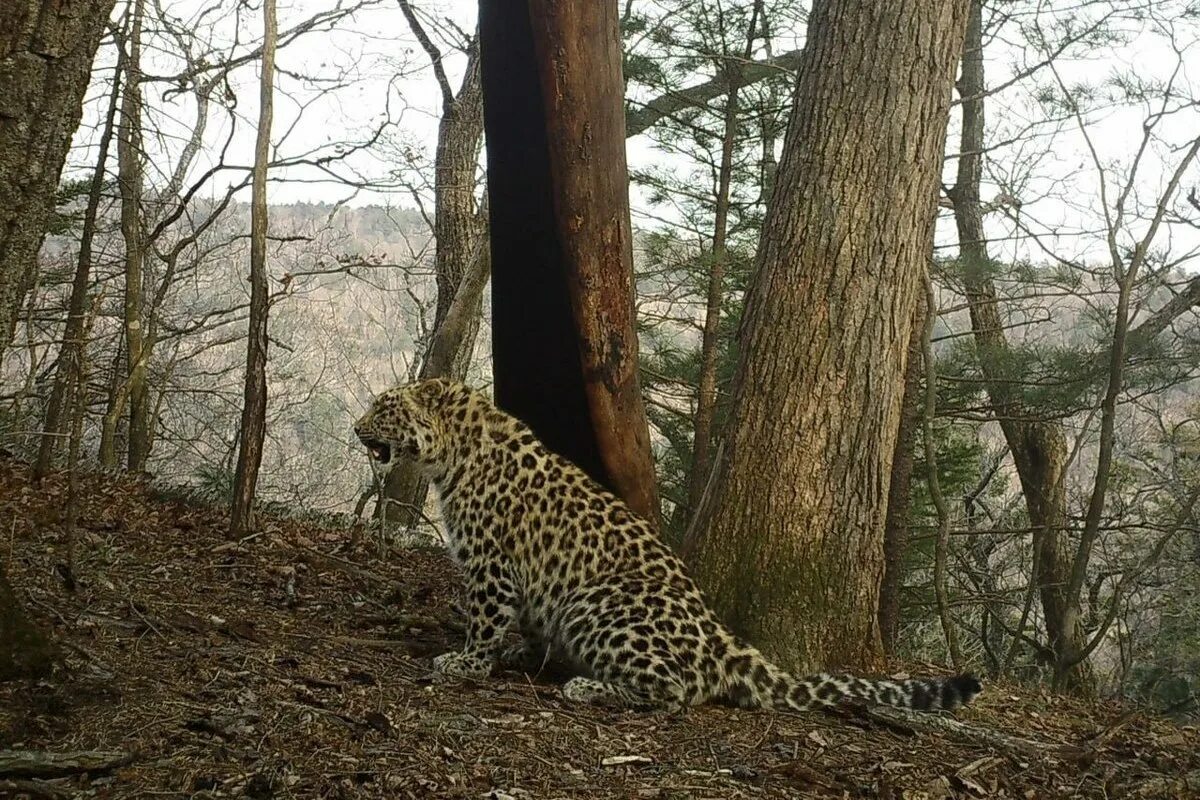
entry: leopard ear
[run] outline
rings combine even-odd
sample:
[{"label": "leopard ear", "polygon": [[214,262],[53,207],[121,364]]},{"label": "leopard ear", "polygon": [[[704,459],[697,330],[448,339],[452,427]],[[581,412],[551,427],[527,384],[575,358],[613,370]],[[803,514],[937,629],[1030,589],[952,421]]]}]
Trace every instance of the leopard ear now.
[{"label": "leopard ear", "polygon": [[449,382],[440,378],[425,379],[417,385],[415,395],[422,404],[431,409],[439,407],[447,397],[450,386]]}]

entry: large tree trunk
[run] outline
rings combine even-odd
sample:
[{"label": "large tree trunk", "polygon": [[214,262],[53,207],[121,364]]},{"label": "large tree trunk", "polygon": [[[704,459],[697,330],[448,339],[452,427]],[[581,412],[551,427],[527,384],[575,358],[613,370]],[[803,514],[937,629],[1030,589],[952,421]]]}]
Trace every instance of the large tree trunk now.
[{"label": "large tree trunk", "polygon": [[[439,352],[434,360],[433,345],[439,331],[444,329],[457,295],[472,267],[487,266],[472,260],[485,223],[484,218],[476,213],[475,189],[476,171],[483,130],[483,112],[478,40],[477,36],[469,50],[467,67],[457,95],[444,91],[442,116],[439,125],[435,162],[435,268],[437,299],[433,329],[436,334],[422,361],[420,378],[449,377],[460,379],[465,377],[479,324],[479,313],[482,291],[469,291],[470,306],[463,317],[454,317],[456,345],[452,353]],[[385,519],[400,526],[410,526],[420,519],[428,484],[411,464],[402,464],[389,472],[380,501]],[[440,66],[440,52],[433,55],[435,67]],[[420,23],[413,17],[410,22],[418,31]]]},{"label": "large tree trunk", "polygon": [[263,0],[264,35],[261,64],[259,117],[252,180],[250,260],[250,278],[251,288],[246,369],[239,452],[235,474],[229,536],[236,538],[246,535],[252,527],[254,499],[264,443],[267,396],[266,366],[267,362],[269,297],[267,280],[266,243],[268,232],[267,175],[270,158],[270,137],[273,114],[274,75],[277,34],[275,0]]},{"label": "large tree trunk", "polygon": [[[974,336],[989,401],[1014,459],[1034,534],[1033,545],[1034,570],[1050,645],[1055,654],[1080,652],[1085,634],[1079,622],[1067,625],[1069,603],[1067,593],[1072,560],[1066,534],[1067,508],[1065,478],[1068,456],[1067,440],[1058,421],[1034,419],[1022,406],[1018,392],[997,365],[1005,362],[1010,351],[999,309],[996,288],[989,275],[990,256],[984,230],[980,193],[985,124],[981,4],[973,0],[962,60],[962,71],[958,85],[963,117],[956,183],[949,191],[959,238],[960,258]],[[1086,662],[1074,666],[1069,683],[1073,689],[1087,691],[1093,683],[1090,668]],[[1079,620],[1077,612],[1069,618]]]},{"label": "large tree trunk", "polygon": [[864,0],[832,0],[814,5],[789,127],[758,254],[757,270],[747,301],[732,413],[713,481],[694,522],[706,531],[698,550],[696,575],[727,622],[785,665],[800,670],[825,665],[873,666],[882,656],[877,613],[889,475],[897,435],[914,313],[923,291],[951,89],[965,27],[967,0],[938,3],[881,4]]},{"label": "large tree trunk", "polygon": [[31,279],[70,142],[80,120],[92,62],[115,0],[23,0],[6,4],[0,15],[0,358],[11,342],[18,311]]},{"label": "large tree trunk", "polygon": [[480,21],[493,271],[493,353],[496,399],[501,406],[525,420],[551,449],[566,456],[627,500],[637,512],[657,521],[659,511],[648,429],[638,383],[631,244],[624,145],[623,85],[616,2],[609,0],[569,4],[530,0],[522,10],[500,0],[482,0]]},{"label": "large tree trunk", "polygon": [[45,633],[32,622],[19,602],[8,580],[3,563],[0,561],[0,681],[22,678],[42,677],[49,672],[53,658],[53,649]]}]

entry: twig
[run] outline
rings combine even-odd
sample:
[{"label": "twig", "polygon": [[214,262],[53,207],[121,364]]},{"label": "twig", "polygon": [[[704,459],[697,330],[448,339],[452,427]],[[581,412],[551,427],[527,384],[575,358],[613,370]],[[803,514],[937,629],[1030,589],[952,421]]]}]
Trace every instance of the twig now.
[{"label": "twig", "polygon": [[214,554],[240,548],[245,544],[254,540],[262,536],[264,532],[260,530],[235,540],[223,542],[211,548],[210,552]]}]

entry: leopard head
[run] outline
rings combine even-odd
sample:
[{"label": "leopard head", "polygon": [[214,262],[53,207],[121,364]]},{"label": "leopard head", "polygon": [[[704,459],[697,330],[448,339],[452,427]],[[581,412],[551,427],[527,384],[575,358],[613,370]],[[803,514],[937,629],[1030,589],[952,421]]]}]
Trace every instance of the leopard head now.
[{"label": "leopard head", "polygon": [[444,467],[450,445],[444,407],[455,393],[456,385],[443,379],[429,379],[391,388],[378,396],[368,411],[354,425],[355,434],[367,448],[376,470],[382,476],[389,471],[398,457],[408,458],[426,473],[433,473]]}]

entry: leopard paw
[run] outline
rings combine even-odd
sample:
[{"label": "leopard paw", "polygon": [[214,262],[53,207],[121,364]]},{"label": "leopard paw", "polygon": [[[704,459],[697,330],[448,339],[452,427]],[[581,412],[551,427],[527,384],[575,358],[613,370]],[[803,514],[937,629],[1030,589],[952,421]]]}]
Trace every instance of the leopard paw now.
[{"label": "leopard paw", "polygon": [[444,676],[472,679],[479,679],[486,678],[490,672],[489,666],[479,657],[455,651],[447,653],[436,657],[433,661],[434,671]]}]

